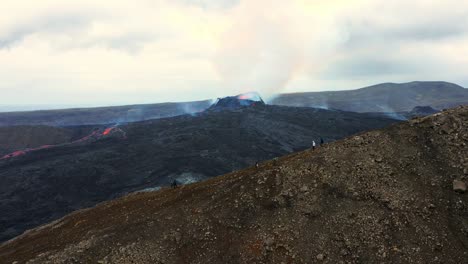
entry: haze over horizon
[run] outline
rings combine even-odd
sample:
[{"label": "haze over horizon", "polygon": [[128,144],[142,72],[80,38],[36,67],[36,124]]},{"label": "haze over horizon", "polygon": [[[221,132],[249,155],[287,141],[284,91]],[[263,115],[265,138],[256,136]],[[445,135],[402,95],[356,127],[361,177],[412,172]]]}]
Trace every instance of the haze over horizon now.
[{"label": "haze over horizon", "polygon": [[357,0],[352,2],[343,0],[321,1],[298,0],[294,1],[200,0],[168,0],[68,1],[48,0],[37,2],[22,0],[5,0],[0,11],[0,112],[8,109],[27,110],[34,106],[55,107],[101,106],[202,100],[256,90],[266,97],[276,93],[355,89],[379,83],[436,80],[451,82],[468,88],[468,33],[468,4],[453,0],[443,1],[422,0],[410,1]]}]

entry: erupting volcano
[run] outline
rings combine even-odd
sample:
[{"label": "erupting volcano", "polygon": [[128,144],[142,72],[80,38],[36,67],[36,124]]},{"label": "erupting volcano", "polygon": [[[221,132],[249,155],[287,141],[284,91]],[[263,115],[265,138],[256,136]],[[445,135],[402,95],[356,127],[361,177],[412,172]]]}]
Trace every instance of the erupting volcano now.
[{"label": "erupting volcano", "polygon": [[114,135],[120,138],[125,139],[127,134],[121,129],[116,126],[112,126],[104,129],[104,130],[100,129],[96,129],[90,134],[86,136],[68,143],[53,145],[45,145],[35,148],[29,148],[22,150],[18,150],[3,156],[4,157],[0,157],[0,160],[8,159],[16,157],[22,156],[31,152],[37,151],[39,150],[46,149],[63,146],[82,143],[93,142],[98,140],[104,137],[114,136]]},{"label": "erupting volcano", "polygon": [[244,107],[248,107],[260,105],[265,105],[265,103],[257,92],[248,92],[250,93],[239,94],[241,95],[220,98],[207,110],[215,111],[219,111],[229,109],[236,109]]}]

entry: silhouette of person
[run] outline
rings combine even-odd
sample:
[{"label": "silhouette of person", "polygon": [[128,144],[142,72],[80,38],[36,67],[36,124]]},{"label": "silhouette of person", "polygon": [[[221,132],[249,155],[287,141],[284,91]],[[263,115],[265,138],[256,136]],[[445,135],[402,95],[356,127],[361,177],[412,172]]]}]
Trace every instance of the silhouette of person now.
[{"label": "silhouette of person", "polygon": [[322,137],[320,137],[320,145],[323,145],[324,143],[324,141]]},{"label": "silhouette of person", "polygon": [[178,187],[177,180],[176,182],[175,178],[171,185],[172,188],[174,189]]}]

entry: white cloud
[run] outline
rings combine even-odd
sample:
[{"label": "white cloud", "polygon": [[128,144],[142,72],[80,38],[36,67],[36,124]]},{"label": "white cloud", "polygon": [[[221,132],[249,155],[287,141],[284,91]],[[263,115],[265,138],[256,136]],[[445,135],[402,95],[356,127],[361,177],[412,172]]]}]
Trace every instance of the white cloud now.
[{"label": "white cloud", "polygon": [[222,1],[204,0],[76,1],[43,0],[39,1],[7,0],[0,11],[0,104],[115,104],[191,100],[218,97],[256,89],[266,95],[282,91],[286,92],[331,89],[349,89],[380,82],[397,82],[417,80],[446,80],[468,86],[468,4],[453,0],[441,1],[403,1],[363,0],[351,1],[335,0],[329,1],[307,0],[286,1],[270,0],[230,0]]}]

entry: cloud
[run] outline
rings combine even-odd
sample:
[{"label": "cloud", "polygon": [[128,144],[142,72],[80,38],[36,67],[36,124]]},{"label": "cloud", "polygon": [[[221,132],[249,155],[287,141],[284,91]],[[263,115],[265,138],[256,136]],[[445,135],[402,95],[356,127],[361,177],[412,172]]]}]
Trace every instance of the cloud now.
[{"label": "cloud", "polygon": [[239,4],[240,0],[177,0],[175,1],[181,4],[190,5],[191,5],[199,7],[206,9],[222,9],[231,8]]},{"label": "cloud", "polygon": [[60,34],[69,34],[83,29],[89,26],[91,22],[89,17],[85,14],[75,14],[49,14],[43,17],[33,18],[28,21],[21,22],[9,28],[0,35],[0,48],[10,48],[27,37],[37,33]]},{"label": "cloud", "polygon": [[72,40],[62,43],[60,47],[63,49],[87,49],[100,48],[111,49],[125,52],[131,55],[134,55],[138,53],[143,49],[145,45],[149,43],[153,43],[157,41],[158,35],[151,35],[151,33],[135,32],[126,32],[121,34],[110,36],[95,37],[87,39],[81,40]]},{"label": "cloud", "polygon": [[362,0],[349,1],[341,0],[320,1],[316,0],[267,1],[263,0],[176,0],[135,0],[70,1],[52,0],[32,1],[22,0],[5,0],[0,11],[0,104],[92,104],[99,105],[191,100],[213,98],[255,90],[267,97],[279,92],[309,91],[358,88],[380,82],[400,82],[418,80],[445,80],[467,86],[468,44],[468,3],[452,0],[441,1],[429,0],[402,1]]},{"label": "cloud", "polygon": [[70,10],[70,8],[52,8],[31,16],[20,19],[6,28],[0,29],[0,49],[11,49],[22,44],[26,38],[37,36],[53,45],[57,50],[72,49],[87,49],[104,47],[110,49],[114,49],[124,51],[130,53],[135,53],[141,50],[146,43],[154,41],[158,32],[151,32],[146,29],[142,30],[137,29],[139,25],[132,28],[127,28],[118,20],[122,18],[121,14],[111,12],[105,8],[91,7],[85,5],[75,10]]},{"label": "cloud", "polygon": [[[468,8],[460,8],[460,11],[454,11],[453,8],[445,9],[439,5],[434,5],[428,10],[427,6],[419,4],[418,0],[414,4],[396,5],[392,5],[388,6],[380,1],[376,1],[379,5],[371,5],[365,14],[359,15],[352,13],[344,14],[339,25],[342,29],[343,33],[347,35],[347,39],[344,44],[349,48],[396,42],[404,45],[404,42],[408,42],[443,41],[449,39],[466,36],[468,31]],[[401,19],[406,17],[412,19]]]},{"label": "cloud", "polygon": [[339,13],[336,17],[336,28],[342,37],[335,47],[333,54],[327,61],[327,66],[321,69],[315,77],[337,83],[334,87],[341,89],[349,89],[341,83],[346,80],[353,82],[360,80],[363,85],[387,81],[400,82],[416,80],[443,80],[461,83],[466,83],[465,75],[467,71],[456,68],[468,63],[461,55],[468,50],[465,45],[468,39],[468,4],[452,1],[443,2],[435,1],[413,1],[409,2],[395,1],[390,2],[378,1],[369,2],[364,1],[354,9],[349,9]]},{"label": "cloud", "polygon": [[343,79],[360,77],[360,78],[380,76],[384,76],[390,73],[394,75],[404,74],[418,70],[418,65],[414,65],[414,63],[407,63],[389,58],[381,58],[377,57],[352,57],[348,59],[342,60],[332,65],[331,69],[323,73],[322,77],[328,77],[331,79],[335,79],[338,77]]}]

